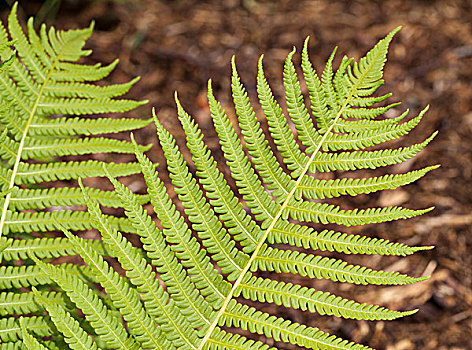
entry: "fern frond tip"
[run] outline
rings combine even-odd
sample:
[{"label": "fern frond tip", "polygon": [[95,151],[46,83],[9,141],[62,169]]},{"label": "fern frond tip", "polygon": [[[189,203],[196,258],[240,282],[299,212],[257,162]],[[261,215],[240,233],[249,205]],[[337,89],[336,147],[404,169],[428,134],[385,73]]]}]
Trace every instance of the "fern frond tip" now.
[{"label": "fern frond tip", "polygon": [[307,36],[304,41],[304,49],[306,46],[307,48],[309,43],[310,37],[311,36]]},{"label": "fern frond tip", "polygon": [[95,21],[96,20],[92,19],[88,28],[88,30],[89,28],[92,33],[95,27]]},{"label": "fern frond tip", "polygon": [[415,281],[412,283],[416,283],[425,281],[430,279],[432,277],[428,275],[429,276],[424,276],[416,278],[415,277]]},{"label": "fern frond tip", "polygon": [[152,110],[152,119],[154,122],[154,123],[156,126],[156,128],[159,123],[160,125],[160,123],[157,116],[156,110],[154,107]]},{"label": "fern frond tip", "polygon": [[435,208],[435,206],[432,206],[423,210],[422,211],[421,215],[429,212],[434,210]]},{"label": "fern frond tip", "polygon": [[410,310],[401,312],[401,317],[410,316],[415,314],[420,310],[418,309],[412,309],[414,310]]},{"label": "fern frond tip", "polygon": [[18,9],[18,1],[14,2],[14,3],[11,8],[11,13],[16,13]]},{"label": "fern frond tip", "polygon": [[296,52],[296,48],[297,47],[293,46],[292,51],[290,51],[286,58],[285,64],[289,64],[287,63],[291,62],[292,58]]},{"label": "fern frond tip", "polygon": [[207,89],[208,99],[210,99],[210,96],[213,96],[213,94],[212,81],[210,78],[208,81]]},{"label": "fern frond tip", "polygon": [[174,94],[174,99],[177,109],[178,114],[182,109],[183,111],[183,107],[179,99],[177,91]]},{"label": "fern frond tip", "polygon": [[411,252],[413,253],[421,251],[431,250],[435,248],[435,246],[417,246],[413,247],[410,247]]},{"label": "fern frond tip", "polygon": [[391,32],[392,37],[393,36],[399,32],[402,28],[403,26],[401,25],[397,27]]}]

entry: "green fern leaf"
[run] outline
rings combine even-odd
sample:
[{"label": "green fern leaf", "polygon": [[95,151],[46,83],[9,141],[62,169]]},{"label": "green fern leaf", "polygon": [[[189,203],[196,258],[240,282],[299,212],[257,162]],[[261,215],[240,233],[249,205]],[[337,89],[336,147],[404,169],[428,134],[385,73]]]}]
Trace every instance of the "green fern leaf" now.
[{"label": "green fern leaf", "polygon": [[[127,270],[127,275],[131,282],[135,285],[143,300],[147,311],[161,326],[166,336],[177,348],[183,346],[194,347],[197,339],[195,335],[191,330],[191,326],[183,316],[177,305],[174,301],[169,299],[169,294],[160,286],[155,284],[155,274],[150,266],[140,254],[139,250],[135,248],[117,231],[110,226],[105,216],[100,212],[98,203],[93,201],[89,196],[89,190],[84,190],[84,194],[86,198],[88,208],[92,213],[95,219],[95,224],[101,233],[104,241],[112,252],[118,259],[123,268]],[[126,188],[114,179],[110,177],[118,194],[122,199],[127,212],[128,217],[138,223],[140,218],[149,227],[149,218],[142,212],[142,208],[134,195]],[[92,240],[88,245],[94,244]]]},{"label": "green fern leaf", "polygon": [[254,260],[251,270],[272,271],[279,273],[289,273],[298,274],[312,278],[325,279],[330,279],[334,281],[347,282],[356,284],[399,285],[408,284],[418,282],[426,279],[425,277],[421,278],[415,278],[395,272],[390,272],[373,270],[360,265],[351,265],[342,260],[314,255],[310,255],[296,251],[288,250],[280,250],[264,246],[263,245],[258,255]]},{"label": "green fern leaf", "polygon": [[[70,188],[65,187],[61,188],[39,189],[13,189],[9,208],[18,210],[37,209],[44,209],[54,207],[71,207],[75,205],[85,205],[82,191],[77,188]],[[109,191],[104,191],[97,189],[90,189],[90,196],[96,200],[104,206],[116,208],[121,206],[121,202],[115,192]],[[149,198],[145,195],[138,195],[137,198],[139,204],[144,204],[148,202]]]},{"label": "green fern leaf", "polygon": [[[28,22],[26,34],[17,20],[17,4],[14,4],[8,19],[7,28],[0,23],[0,57],[5,62],[0,73],[0,97],[2,104],[0,115],[1,142],[0,155],[2,166],[0,179],[2,191],[13,190],[3,196],[0,223],[0,236],[9,232],[7,225],[8,218],[17,217],[21,210],[30,208],[47,210],[53,203],[47,206],[45,201],[31,197],[29,207],[15,207],[14,192],[25,190],[33,184],[41,185],[45,182],[92,176],[103,176],[101,162],[89,160],[85,162],[75,161],[53,163],[51,158],[57,156],[70,156],[100,152],[113,153],[133,153],[133,147],[129,142],[114,140],[107,137],[92,138],[88,137],[78,138],[83,135],[92,135],[137,129],[147,125],[148,121],[124,118],[118,119],[105,118],[91,119],[77,116],[128,111],[146,103],[120,98],[137,80],[123,84],[100,87],[92,83],[107,76],[116,67],[117,61],[106,66],[78,64],[79,59],[90,54],[90,50],[83,50],[85,42],[91,34],[93,27],[77,30],[60,31],[42,26],[39,35],[34,31],[32,17]],[[115,176],[135,174],[140,169],[132,164],[117,164],[114,169],[109,169]],[[80,205],[83,200],[68,197],[69,205]],[[68,115],[58,119],[53,115]]]},{"label": "green fern leaf", "polygon": [[[263,303],[319,314],[359,320],[391,320],[413,314],[417,311],[398,311],[374,304],[364,304],[324,291],[283,280],[289,274],[316,279],[359,285],[405,285],[427,279],[353,264],[347,259],[325,257],[319,251],[349,254],[409,255],[432,247],[410,247],[403,243],[342,232],[342,226],[359,226],[415,217],[430,210],[398,207],[346,209],[324,200],[390,190],[412,183],[437,167],[433,166],[404,173],[360,178],[355,170],[384,168],[414,157],[435,137],[435,133],[420,143],[406,147],[370,149],[409,134],[424,117],[427,107],[412,119],[407,111],[390,120],[381,116],[399,104],[385,102],[392,94],[376,95],[382,83],[388,47],[398,27],[357,62],[345,56],[336,70],[334,66],[335,48],[319,78],[309,59],[308,38],[303,46],[301,66],[310,106],[306,105],[293,59],[295,48],[285,60],[283,75],[287,115],[276,101],[263,71],[262,56],[258,62],[257,95],[269,127],[266,135],[232,60],[231,90],[237,118],[234,126],[208,83],[208,106],[232,183],[207,147],[200,129],[175,96],[178,115],[192,159],[187,161],[174,138],[152,112],[171,183],[159,177],[156,166],[144,153],[149,148],[128,142],[97,135],[137,129],[150,122],[136,119],[86,118],[82,115],[123,112],[137,107],[142,103],[120,98],[137,81],[101,87],[92,83],[107,76],[118,63],[85,65],[77,61],[92,52],[82,49],[93,28],[59,31],[42,26],[37,34],[30,19],[26,35],[16,19],[16,4],[8,19],[8,30],[0,25],[0,56],[5,63],[0,71],[0,97],[4,103],[0,111],[0,185],[2,209],[0,247],[0,289],[0,339],[11,348],[133,349],[168,349],[191,350],[216,349],[269,349],[265,341],[285,349],[284,342],[310,349],[370,349],[330,334],[310,324],[304,325],[256,309]],[[96,153],[135,153],[137,161],[123,165],[90,159],[55,160],[56,156],[90,155]],[[115,178],[140,173],[145,177],[147,195],[136,195]],[[115,191],[86,188],[83,177],[108,177]],[[85,231],[98,229],[102,240],[82,239],[70,231]],[[353,171],[347,176],[331,180],[320,179],[318,172]],[[58,264],[57,259],[78,254],[86,264]],[[104,215],[100,206],[124,208],[124,217]],[[80,188],[54,186],[58,180],[78,180]],[[281,275],[273,279],[259,276],[265,272]],[[341,226],[335,230],[323,228],[327,224]],[[244,336],[250,333],[262,341],[255,341]],[[65,238],[49,233],[63,230]],[[166,190],[172,185],[176,201]],[[16,316],[30,314],[19,323]],[[77,209],[86,204],[87,212]],[[42,189],[47,181],[54,184]]]},{"label": "green fern leaf", "polygon": [[232,300],[228,306],[223,316],[219,321],[220,325],[239,327],[244,330],[259,334],[264,335],[275,340],[298,345],[306,348],[331,350],[338,349],[370,349],[368,347],[346,341],[323,332],[316,328],[308,327],[264,313],[246,305],[241,305]]},{"label": "green fern leaf", "polygon": [[410,247],[402,243],[394,243],[387,240],[367,237],[368,236],[349,234],[329,230],[325,230],[318,232],[312,228],[307,226],[298,226],[285,222],[277,224],[268,236],[268,242],[272,244],[287,244],[298,247],[323,251],[335,251],[346,254],[367,254],[390,255],[409,255],[421,250],[431,249],[433,247]]},{"label": "green fern leaf", "polygon": [[[19,232],[28,233],[36,231],[48,231],[59,230],[64,227],[69,227],[74,230],[87,230],[92,228],[92,220],[87,212],[66,210],[58,210],[60,211],[30,213],[26,212],[10,213],[6,215],[5,226],[5,230],[7,233],[12,232]],[[133,226],[127,221],[117,217],[111,217],[110,219],[116,227],[126,232],[134,232]]]}]

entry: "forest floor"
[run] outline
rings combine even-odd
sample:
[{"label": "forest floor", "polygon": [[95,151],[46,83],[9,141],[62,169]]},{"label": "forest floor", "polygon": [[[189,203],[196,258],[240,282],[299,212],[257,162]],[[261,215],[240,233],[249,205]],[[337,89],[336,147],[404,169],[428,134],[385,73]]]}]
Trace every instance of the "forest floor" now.
[{"label": "forest floor", "polygon": [[[359,58],[381,38],[400,24],[404,27],[391,44],[385,76],[385,91],[392,91],[394,100],[404,102],[394,110],[397,114],[409,107],[412,116],[429,104],[430,108],[423,121],[400,145],[407,145],[424,139],[437,129],[440,135],[415,159],[386,170],[390,172],[402,172],[435,164],[442,166],[416,183],[399,190],[347,199],[340,202],[347,207],[402,205],[412,208],[436,207],[433,211],[419,218],[362,228],[365,234],[414,245],[434,245],[435,249],[404,258],[372,256],[348,257],[350,262],[419,276],[433,274],[428,281],[404,287],[355,286],[303,279],[297,282],[324,290],[331,290],[362,302],[377,303],[399,310],[420,308],[415,315],[391,322],[344,321],[337,318],[287,311],[285,317],[378,349],[394,350],[429,349],[472,350],[472,29],[472,3],[466,0],[420,1],[393,0],[387,1],[280,1],[224,0],[216,2],[183,0],[171,1],[142,0],[118,1],[82,1],[62,0],[59,12],[48,21],[60,29],[83,27],[95,19],[95,32],[87,44],[94,52],[87,62],[110,62],[118,56],[120,64],[109,80],[122,83],[140,75],[142,80],[129,92],[129,98],[149,99],[149,104],[137,111],[137,115],[150,116],[151,105],[156,107],[161,121],[179,139],[183,134],[176,121],[173,93],[177,91],[184,106],[200,124],[213,151],[218,152],[217,142],[213,133],[205,97],[207,80],[211,77],[216,95],[230,111],[230,58],[235,54],[238,69],[251,97],[255,101],[255,80],[258,56],[263,53],[266,73],[276,96],[283,96],[281,77],[283,61],[294,45],[300,53],[304,38],[310,35],[310,54],[316,68],[320,71],[334,47],[339,46],[336,64],[344,54]],[[35,14],[42,3],[28,0],[20,2],[22,17]],[[151,127],[135,136],[142,143],[157,143]],[[150,156],[160,164],[164,163],[156,147]],[[259,306],[265,311],[280,315],[281,309]],[[361,232],[359,227],[350,232]]]}]

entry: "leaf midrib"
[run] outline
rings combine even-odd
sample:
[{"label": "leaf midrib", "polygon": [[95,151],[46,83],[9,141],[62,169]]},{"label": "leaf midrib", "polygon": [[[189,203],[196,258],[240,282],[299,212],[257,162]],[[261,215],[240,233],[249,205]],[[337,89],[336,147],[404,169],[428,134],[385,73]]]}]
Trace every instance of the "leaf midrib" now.
[{"label": "leaf midrib", "polygon": [[[22,134],[22,137],[19,145],[8,188],[9,190],[15,186],[15,181],[22,155],[26,139],[30,126],[35,115],[44,91],[47,84],[56,65],[59,61],[62,53],[62,47],[61,50],[56,56],[53,63],[49,69],[45,79],[44,79],[37,97],[29,116]],[[4,226],[5,226],[7,212],[12,194],[10,191],[5,198],[4,204],[2,210],[2,215],[0,221],[0,238],[2,235]]]}]

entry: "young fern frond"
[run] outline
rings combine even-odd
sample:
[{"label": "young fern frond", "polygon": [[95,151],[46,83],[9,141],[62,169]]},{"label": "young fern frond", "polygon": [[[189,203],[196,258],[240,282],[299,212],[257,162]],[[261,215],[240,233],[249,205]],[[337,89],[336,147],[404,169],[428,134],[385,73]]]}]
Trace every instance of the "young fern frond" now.
[{"label": "young fern frond", "polygon": [[[335,49],[319,78],[308,57],[308,39],[302,51],[302,70],[311,107],[307,108],[292,59],[296,49],[289,53],[284,65],[283,82],[288,115],[284,114],[265,77],[261,58],[258,63],[257,90],[260,106],[267,118],[269,135],[265,134],[238,74],[233,57],[231,85],[238,126],[233,125],[208,83],[208,103],[225,161],[237,189],[230,186],[205,143],[202,132],[175,95],[178,118],[183,128],[192,163],[186,161],[174,138],[153,113],[157,134],[174,190],[183,209],[179,212],[155,166],[132,137],[132,143],[87,136],[142,127],[147,122],[78,118],[47,118],[51,114],[81,114],[132,108],[140,103],[116,99],[135,82],[102,88],[89,83],[107,75],[114,66],[83,66],[74,62],[87,53],[81,48],[91,30],[46,33],[44,26],[39,36],[30,27],[27,40],[12,14],[9,29],[20,58],[7,46],[1,50],[9,71],[2,72],[7,106],[0,119],[3,126],[1,155],[5,165],[1,170],[4,213],[2,229],[9,237],[0,237],[1,259],[8,264],[0,268],[0,331],[0,340],[12,348],[57,348],[44,336],[73,349],[269,349],[265,341],[285,349],[287,343],[311,349],[370,349],[327,333],[311,324],[305,325],[258,310],[262,303],[355,320],[390,320],[413,314],[417,310],[397,311],[378,305],[363,304],[331,293],[283,280],[289,274],[361,285],[402,285],[425,280],[396,272],[377,270],[336,258],[323,257],[319,252],[325,251],[352,254],[408,255],[432,247],[411,247],[401,243],[342,232],[342,226],[356,226],[416,217],[430,210],[413,210],[401,207],[343,209],[322,200],[398,188],[419,179],[437,166],[432,166],[404,173],[363,178],[355,177],[323,180],[316,173],[342,170],[373,169],[402,162],[418,154],[434,136],[410,147],[376,150],[367,149],[407,134],[421,121],[427,108],[405,123],[408,111],[393,119],[377,118],[398,104],[378,105],[391,95],[378,96],[388,47],[398,28],[389,34],[358,62],[344,57],[336,71],[333,66]],[[120,165],[95,161],[31,164],[23,162],[27,159],[47,159],[55,155],[76,155],[102,151],[134,153],[138,162]],[[148,195],[136,195],[115,178],[139,172],[143,174]],[[80,189],[27,189],[32,184],[78,177]],[[85,187],[80,177],[107,176],[115,191],[104,191]],[[67,238],[44,237],[19,240],[9,236],[13,233],[41,232],[62,229]],[[72,230],[98,229],[103,240],[87,240],[73,235]],[[79,254],[87,266],[54,263],[55,258]],[[124,208],[123,219],[103,214],[99,206]],[[51,206],[87,205],[87,212],[69,210],[47,211]],[[18,99],[16,92],[37,97],[33,116],[29,100]],[[312,224],[341,226],[335,230],[311,228]],[[142,248],[134,246],[129,234],[138,234]],[[276,278],[259,277],[265,271],[281,275]],[[23,317],[20,322],[13,315],[29,314],[38,316]],[[58,58],[57,47],[64,47],[63,58]],[[147,210],[153,208],[157,224]],[[279,163],[276,152],[280,154],[285,167]],[[276,149],[269,147],[270,136]],[[31,116],[25,120],[16,116]]]}]

